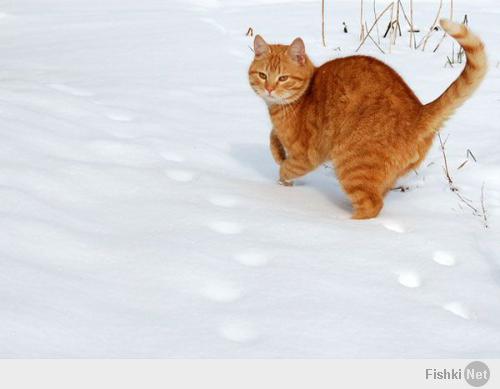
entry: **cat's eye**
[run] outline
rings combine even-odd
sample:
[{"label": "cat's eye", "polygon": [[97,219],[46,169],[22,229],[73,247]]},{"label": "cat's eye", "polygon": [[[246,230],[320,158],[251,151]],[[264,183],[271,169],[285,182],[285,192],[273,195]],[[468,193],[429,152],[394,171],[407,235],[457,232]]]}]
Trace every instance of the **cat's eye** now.
[{"label": "cat's eye", "polygon": [[267,75],[264,73],[260,72],[259,75],[260,78],[264,80],[268,79],[267,78]]},{"label": "cat's eye", "polygon": [[289,77],[285,75],[281,76],[280,76],[278,80],[281,82],[287,81]]}]

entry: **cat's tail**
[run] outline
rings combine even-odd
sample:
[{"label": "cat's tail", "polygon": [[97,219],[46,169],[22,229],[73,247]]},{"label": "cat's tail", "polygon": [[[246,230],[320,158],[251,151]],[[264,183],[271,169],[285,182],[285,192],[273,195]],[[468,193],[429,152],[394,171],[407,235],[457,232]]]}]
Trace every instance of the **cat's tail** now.
[{"label": "cat's tail", "polygon": [[465,67],[460,75],[447,89],[444,93],[435,100],[428,104],[424,105],[422,119],[425,119],[425,127],[431,132],[437,131],[442,124],[450,117],[452,113],[468,99],[478,87],[485,76],[487,71],[487,59],[483,43],[480,38],[470,31],[468,27],[463,24],[456,23],[446,19],[441,19],[440,24],[445,31],[454,38],[455,38],[464,50],[467,58]]}]

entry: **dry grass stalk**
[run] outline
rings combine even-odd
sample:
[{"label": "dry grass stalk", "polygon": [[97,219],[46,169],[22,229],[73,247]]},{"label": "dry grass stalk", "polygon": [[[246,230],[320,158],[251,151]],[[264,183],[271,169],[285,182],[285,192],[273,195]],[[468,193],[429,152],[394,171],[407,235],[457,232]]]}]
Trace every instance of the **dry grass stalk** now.
[{"label": "dry grass stalk", "polygon": [[[446,37],[448,33],[444,32],[440,40],[434,49],[433,52],[436,52]],[[454,6],[453,0],[450,0],[450,20],[453,20]],[[452,50],[454,50],[454,41],[452,44]],[[454,58],[454,55],[453,56]]]},{"label": "dry grass stalk", "polygon": [[470,149],[467,149],[467,154],[466,152],[467,158],[471,157],[475,163],[476,161],[477,163],[477,159],[476,158]]},{"label": "dry grass stalk", "polygon": [[385,54],[385,52],[381,47],[368,32],[368,27],[365,20],[365,28],[367,32],[367,34],[370,39],[381,52],[383,54]]},{"label": "dry grass stalk", "polygon": [[466,159],[466,160],[458,166],[457,170],[460,170],[462,168],[469,162],[470,158],[475,162],[477,162],[476,158],[475,157],[469,148],[468,150],[467,148]]},{"label": "dry grass stalk", "polygon": [[394,1],[392,4],[390,19],[390,21],[383,36],[385,39],[389,33],[389,52],[391,52],[392,47],[396,42],[397,35],[402,36],[401,27],[399,22],[400,10],[400,0],[397,0],[396,5],[396,12],[394,12]]},{"label": "dry grass stalk", "polygon": [[472,210],[473,215],[483,218],[487,229],[487,225],[486,212],[484,206],[484,189],[482,189],[481,202],[483,208],[482,212],[477,209],[471,200],[463,196],[455,185],[449,171],[447,158],[445,149],[446,139],[443,143],[440,133],[438,132],[438,136],[440,144],[440,148],[442,153],[444,164],[443,168],[450,190],[459,198],[460,202]]},{"label": "dry grass stalk", "polygon": [[[410,0],[410,17],[408,17],[402,2],[401,0],[398,0],[399,6],[404,17],[407,23],[409,28],[410,44],[410,48],[412,48],[412,40],[413,42],[413,48],[415,48],[416,43],[414,34],[419,31],[414,29],[413,22],[413,2],[414,1]],[[401,28],[400,30],[400,37],[401,35]]]},{"label": "dry grass stalk", "polygon": [[444,163],[444,172],[451,190],[454,192],[458,189],[453,185],[453,181],[449,172],[447,158],[445,150],[445,146],[447,139],[443,142],[440,133],[438,133],[438,137],[440,142],[440,148],[442,152]]},{"label": "dry grass stalk", "polygon": [[322,42],[324,47],[326,47],[325,29],[325,0],[322,0]]},{"label": "dry grass stalk", "polygon": [[410,187],[409,186],[405,186],[401,185],[402,186],[398,186],[391,189],[391,191],[395,191],[404,192],[402,193],[406,192],[410,190]]},{"label": "dry grass stalk", "polygon": [[447,56],[447,62],[445,64],[445,68],[448,64],[452,69],[454,67],[453,64],[452,58],[451,60],[449,56]]},{"label": "dry grass stalk", "polygon": [[440,0],[439,6],[435,19],[426,35],[425,35],[417,46],[419,49],[422,45],[422,51],[424,51],[426,46],[427,42],[437,26],[438,20],[441,13],[442,6],[443,4],[443,0]]},{"label": "dry grass stalk", "polygon": [[482,215],[485,228],[488,228],[488,220],[487,215],[484,198],[484,188],[485,186],[484,181],[481,188],[481,201]]},{"label": "dry grass stalk", "polygon": [[393,37],[392,44],[395,45],[396,43],[396,39],[398,35],[398,31],[400,37],[402,34],[400,25],[399,21],[400,11],[400,2],[399,0],[396,4],[396,14],[395,19],[396,20],[392,21]]},{"label": "dry grass stalk", "polygon": [[384,35],[384,39],[386,37],[389,32],[389,52],[391,52],[392,38],[393,30],[393,26],[394,8],[394,3],[392,3],[390,18],[390,20],[386,31]]},{"label": "dry grass stalk", "polygon": [[[465,56],[465,50],[459,45],[457,54],[455,56],[455,41],[452,41],[452,51],[451,58],[447,56],[447,63],[444,65],[449,64],[452,68],[455,63],[459,63],[460,64],[462,63]],[[468,18],[467,14],[465,14],[463,19],[462,24],[468,25]],[[443,38],[442,37],[438,44],[432,52],[436,52],[440,46],[443,40]]]},{"label": "dry grass stalk", "polygon": [[[377,19],[376,2],[376,0],[373,0],[373,5],[374,19]],[[376,25],[377,39],[378,44],[380,44],[380,34],[378,24]]]},{"label": "dry grass stalk", "polygon": [[413,0],[410,0],[410,39],[409,44],[410,48],[415,48],[416,46],[416,42],[414,26],[413,19]]},{"label": "dry grass stalk", "polygon": [[373,29],[377,24],[383,15],[391,8],[393,8],[394,4],[394,2],[393,2],[390,4],[379,14],[370,28],[367,32],[365,36],[358,47],[355,51],[357,52],[361,48],[368,38],[368,37]]},{"label": "dry grass stalk", "polygon": [[[447,35],[445,31],[437,45],[436,46],[433,50],[433,52],[436,52],[440,46],[442,42],[443,42]],[[454,53],[452,53],[452,57],[454,57]],[[452,49],[453,51],[453,46]]]},{"label": "dry grass stalk", "polygon": [[364,0],[361,0],[360,15],[360,26],[361,24],[360,33],[360,40],[361,42],[364,38],[365,36],[365,32],[364,13]]}]

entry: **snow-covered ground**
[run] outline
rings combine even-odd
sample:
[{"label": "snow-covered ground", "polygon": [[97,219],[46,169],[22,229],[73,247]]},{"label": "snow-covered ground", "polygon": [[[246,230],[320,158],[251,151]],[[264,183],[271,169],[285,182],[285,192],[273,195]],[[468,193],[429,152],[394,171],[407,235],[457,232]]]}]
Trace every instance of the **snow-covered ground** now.
[{"label": "snow-covered ground", "polygon": [[[265,106],[248,87],[246,71],[252,57],[246,32],[250,26],[271,42],[290,42],[295,36],[302,36],[315,63],[353,53],[359,42],[358,1],[327,1],[328,48],[321,47],[320,1],[214,0],[210,1],[132,0],[18,0],[0,2],[0,357],[500,357],[500,12],[494,0],[454,1],[457,20],[468,14],[471,25],[487,43],[491,65],[489,76],[477,94],[449,121],[443,133],[452,177],[462,193],[479,208],[482,183],[489,228],[466,208],[450,190],[443,173],[443,158],[436,144],[420,170],[402,181],[411,191],[389,193],[381,217],[368,221],[350,221],[350,206],[330,167],[322,167],[290,188],[277,185],[277,169],[266,146],[270,125]],[[397,69],[425,102],[437,97],[459,73],[461,66],[443,67],[451,52],[451,42],[448,38],[437,53],[409,50],[406,33],[390,54],[381,55],[370,41],[360,52],[378,56]],[[416,25],[424,29],[433,22],[438,1],[418,1],[415,8]],[[477,159],[458,169],[469,148]],[[348,24],[349,34],[342,33],[342,20]]]}]

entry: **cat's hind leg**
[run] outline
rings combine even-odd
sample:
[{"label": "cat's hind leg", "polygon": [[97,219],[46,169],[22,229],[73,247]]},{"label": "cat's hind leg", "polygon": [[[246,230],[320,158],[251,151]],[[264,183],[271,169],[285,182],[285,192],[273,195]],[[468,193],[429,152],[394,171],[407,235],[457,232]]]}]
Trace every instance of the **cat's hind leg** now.
[{"label": "cat's hind leg", "polygon": [[352,219],[368,219],[376,217],[380,212],[383,206],[383,196],[377,188],[368,184],[354,184],[356,185],[346,184],[344,188],[352,202],[354,213],[353,211]]},{"label": "cat's hind leg", "polygon": [[388,170],[383,161],[383,158],[373,158],[371,154],[366,154],[361,157],[344,159],[344,161],[334,161],[337,176],[344,190],[352,202],[353,210],[353,219],[367,219],[376,217],[380,212],[383,207],[383,198],[385,194],[391,186],[394,180],[389,177]]},{"label": "cat's hind leg", "polygon": [[415,171],[420,165],[425,158],[429,150],[432,145],[434,140],[435,134],[431,134],[431,135],[419,140],[417,144],[416,157],[413,161],[411,161],[407,167],[400,172],[399,177],[405,176],[407,174],[412,171]]}]

